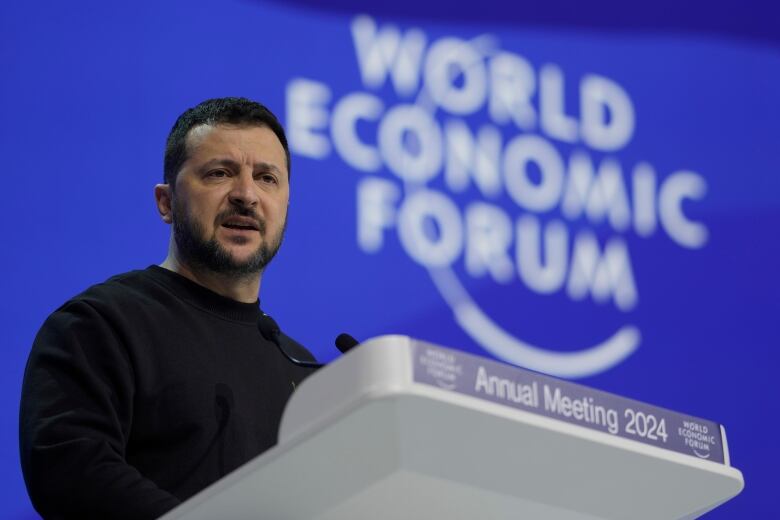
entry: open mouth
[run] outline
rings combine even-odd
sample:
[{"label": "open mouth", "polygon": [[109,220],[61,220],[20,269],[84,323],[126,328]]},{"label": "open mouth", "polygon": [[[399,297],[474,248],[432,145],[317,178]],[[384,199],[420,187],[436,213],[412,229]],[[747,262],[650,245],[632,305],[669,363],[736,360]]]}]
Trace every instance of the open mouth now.
[{"label": "open mouth", "polygon": [[253,219],[245,217],[231,217],[221,224],[225,228],[243,231],[259,231],[259,225]]},{"label": "open mouth", "polygon": [[223,224],[223,228],[224,227],[231,229],[242,230],[253,231],[257,231],[257,228],[252,226],[248,226],[229,224]]}]

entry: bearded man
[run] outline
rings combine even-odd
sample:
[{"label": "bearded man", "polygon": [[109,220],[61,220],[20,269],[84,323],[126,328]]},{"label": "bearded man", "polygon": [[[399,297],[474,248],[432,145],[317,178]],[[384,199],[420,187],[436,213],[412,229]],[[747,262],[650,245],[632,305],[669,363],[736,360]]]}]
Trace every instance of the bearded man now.
[{"label": "bearded man", "polygon": [[[164,183],[154,187],[158,213],[173,228],[167,257],[162,265],[118,275],[69,300],[46,320],[35,340],[25,373],[20,412],[20,449],[25,481],[34,507],[45,518],[154,519],[275,444],[283,407],[297,384],[312,371],[290,363],[274,344],[262,337],[256,325],[262,314],[258,297],[263,270],[278,250],[284,233],[289,197],[290,155],[284,131],[276,117],[263,105],[243,98],[209,99],[179,116],[165,146]],[[306,350],[282,334],[285,346],[296,358],[311,358]]]}]

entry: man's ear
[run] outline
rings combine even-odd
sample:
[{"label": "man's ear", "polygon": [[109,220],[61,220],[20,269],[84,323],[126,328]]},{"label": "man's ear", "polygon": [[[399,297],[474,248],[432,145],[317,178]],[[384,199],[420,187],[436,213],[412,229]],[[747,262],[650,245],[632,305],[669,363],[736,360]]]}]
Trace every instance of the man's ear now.
[{"label": "man's ear", "polygon": [[172,224],[172,190],[170,184],[157,184],[154,188],[154,195],[158,211],[163,221],[168,224]]}]

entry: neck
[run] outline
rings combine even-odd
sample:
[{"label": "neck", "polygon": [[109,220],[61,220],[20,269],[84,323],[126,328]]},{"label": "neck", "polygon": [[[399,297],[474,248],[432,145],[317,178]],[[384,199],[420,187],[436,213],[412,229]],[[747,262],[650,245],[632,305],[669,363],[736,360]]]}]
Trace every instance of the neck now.
[{"label": "neck", "polygon": [[181,260],[174,247],[172,248],[164,262],[160,266],[181,275],[202,286],[222,296],[244,303],[253,303],[258,300],[261,278],[261,272],[243,277],[230,276],[203,269],[197,269]]}]

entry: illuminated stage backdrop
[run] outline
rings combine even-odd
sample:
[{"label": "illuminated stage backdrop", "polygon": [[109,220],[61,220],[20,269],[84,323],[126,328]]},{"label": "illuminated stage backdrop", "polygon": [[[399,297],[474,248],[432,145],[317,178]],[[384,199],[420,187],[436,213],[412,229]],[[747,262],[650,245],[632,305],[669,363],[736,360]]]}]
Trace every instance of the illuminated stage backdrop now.
[{"label": "illuminated stage backdrop", "polygon": [[780,160],[775,150],[780,132],[780,58],[778,46],[693,34],[642,34],[392,17],[287,7],[266,2],[198,2],[73,6],[4,7],[1,146],[6,174],[4,282],[3,321],[5,363],[2,442],[3,508],[10,518],[34,518],[18,469],[16,417],[23,365],[35,332],[47,314],[74,293],[115,273],[163,261],[169,229],[156,219],[151,186],[161,181],[163,141],[177,114],[209,96],[242,95],[266,102],[286,124],[292,153],[292,191],[287,239],[263,281],[261,304],[290,333],[324,360],[336,355],[331,339],[344,330],[361,339],[387,333],[401,333],[498,359],[726,424],[734,465],[745,472],[746,491],[709,518],[751,518],[774,510],[771,467],[779,462],[771,438],[777,428],[778,261],[777,230],[780,220]]}]

